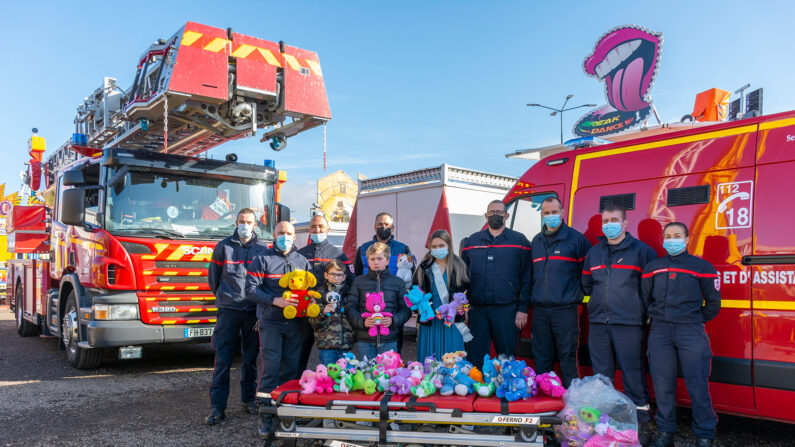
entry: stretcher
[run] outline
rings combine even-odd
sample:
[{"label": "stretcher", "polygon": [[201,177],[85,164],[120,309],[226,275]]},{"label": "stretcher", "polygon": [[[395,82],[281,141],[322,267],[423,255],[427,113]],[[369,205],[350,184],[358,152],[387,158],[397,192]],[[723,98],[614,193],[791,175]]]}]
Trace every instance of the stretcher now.
[{"label": "stretcher", "polygon": [[300,394],[300,386],[296,380],[285,383],[270,393],[273,404],[269,407],[260,407],[262,411],[276,416],[265,445],[269,445],[276,439],[282,440],[282,445],[293,445],[300,441],[304,444],[321,443],[330,447],[436,445],[487,446],[545,446],[554,444],[553,426],[562,423],[556,415],[564,406],[563,400],[538,395],[521,401],[510,402],[494,397],[436,395],[426,398],[378,393],[368,396],[362,392],[311,394]]}]

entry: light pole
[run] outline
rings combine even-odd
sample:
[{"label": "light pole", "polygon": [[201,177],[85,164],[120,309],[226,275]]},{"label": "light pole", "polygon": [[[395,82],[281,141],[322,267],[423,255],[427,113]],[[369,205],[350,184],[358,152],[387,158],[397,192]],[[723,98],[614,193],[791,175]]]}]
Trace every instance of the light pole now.
[{"label": "light pole", "polygon": [[538,107],[545,108],[551,110],[550,116],[560,115],[560,143],[563,144],[563,112],[579,108],[586,107],[595,107],[595,104],[586,104],[574,107],[566,108],[566,105],[570,99],[575,95],[572,94],[568,94],[562,106],[558,109],[538,104],[532,103],[526,105],[532,107]]}]

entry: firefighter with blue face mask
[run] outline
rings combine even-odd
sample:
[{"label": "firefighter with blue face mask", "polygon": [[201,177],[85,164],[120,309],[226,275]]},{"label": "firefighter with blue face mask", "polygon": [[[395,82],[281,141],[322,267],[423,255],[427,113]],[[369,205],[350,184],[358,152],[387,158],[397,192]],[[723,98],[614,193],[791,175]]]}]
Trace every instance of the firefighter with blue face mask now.
[{"label": "firefighter with blue face mask", "polygon": [[621,369],[624,392],[637,405],[637,418],[640,425],[639,436],[641,444],[648,444],[650,415],[649,398],[643,364],[644,308],[641,296],[641,280],[643,269],[650,261],[657,258],[656,252],[646,244],[632,236],[627,230],[626,211],[618,206],[609,205],[602,210],[602,229],[604,236],[599,237],[599,242],[588,251],[583,267],[582,283],[584,294],[591,296],[588,303],[589,319],[588,345],[593,372],[605,375],[613,381],[617,363]]},{"label": "firefighter with blue face mask", "polygon": [[651,328],[648,340],[648,352],[651,376],[658,408],[656,417],[658,436],[652,445],[658,447],[672,447],[677,426],[676,413],[676,397],[677,363],[680,367],[692,406],[692,429],[697,438],[697,447],[712,447],[716,434],[717,418],[709,395],[708,382],[712,356],[709,339],[704,324],[717,316],[721,306],[720,283],[716,270],[709,262],[688,253],[689,232],[685,224],[673,221],[665,226],[662,244],[668,255],[651,262],[645,267],[642,282],[642,298],[651,322]]}]

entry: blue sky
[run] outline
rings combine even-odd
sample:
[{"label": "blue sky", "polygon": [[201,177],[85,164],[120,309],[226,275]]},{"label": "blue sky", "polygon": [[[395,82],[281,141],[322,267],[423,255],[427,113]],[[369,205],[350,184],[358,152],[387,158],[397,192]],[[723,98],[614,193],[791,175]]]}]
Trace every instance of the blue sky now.
[{"label": "blue sky", "polygon": [[[5,40],[0,116],[5,145],[0,181],[14,189],[27,156],[26,144],[30,128],[37,126],[48,141],[48,150],[55,149],[72,134],[75,107],[102,82],[103,76],[116,77],[125,88],[132,82],[137,58],[155,39],[172,35],[187,19],[316,51],[322,65],[333,117],[328,126],[328,169],[372,177],[445,163],[515,176],[523,174],[530,162],[505,159],[504,154],[520,149],[558,143],[560,122],[543,110],[525,107],[528,102],[559,106],[567,94],[575,94],[570,105],[605,102],[603,85],[582,73],[582,62],[600,35],[616,25],[635,24],[663,33],[662,60],[651,95],[664,121],[676,121],[692,109],[695,93],[714,87],[733,90],[746,83],[765,88],[764,107],[765,114],[795,109],[792,81],[795,65],[792,49],[794,2],[679,2],[508,2],[427,1],[373,2],[308,1],[208,2],[64,2],[38,1],[3,5],[0,24]],[[283,199],[298,218],[306,217],[315,193],[314,181],[322,172],[322,132],[317,128],[291,140],[287,150],[276,154],[255,138],[231,143],[211,151],[216,158],[235,151],[243,162],[258,163],[269,157],[289,173]],[[568,139],[572,125],[585,109],[565,114],[564,131]]]}]

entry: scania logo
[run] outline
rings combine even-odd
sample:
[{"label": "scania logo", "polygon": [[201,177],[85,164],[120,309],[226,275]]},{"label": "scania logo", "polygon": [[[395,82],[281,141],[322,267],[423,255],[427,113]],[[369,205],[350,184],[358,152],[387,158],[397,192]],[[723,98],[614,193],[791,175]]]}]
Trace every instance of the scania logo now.
[{"label": "scania logo", "polygon": [[185,246],[181,246],[181,252],[185,255],[198,255],[196,254],[212,255],[212,249],[209,247]]}]

